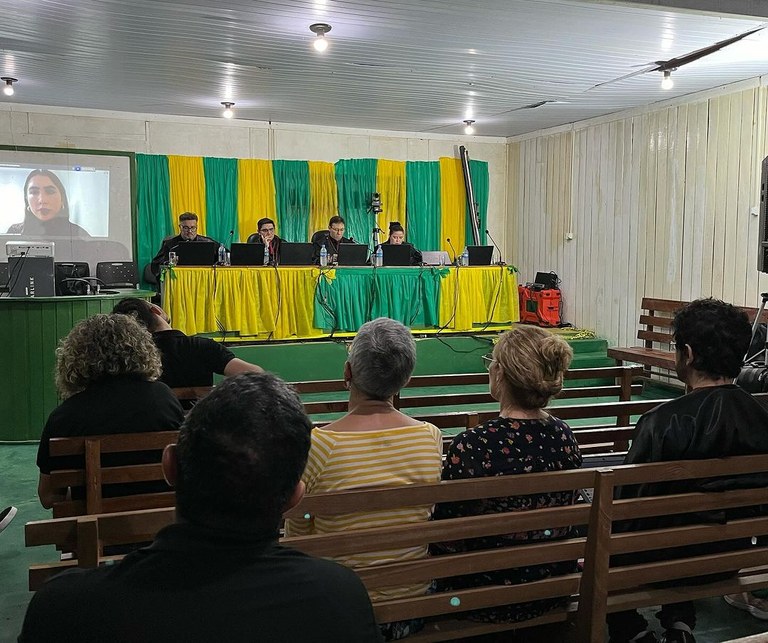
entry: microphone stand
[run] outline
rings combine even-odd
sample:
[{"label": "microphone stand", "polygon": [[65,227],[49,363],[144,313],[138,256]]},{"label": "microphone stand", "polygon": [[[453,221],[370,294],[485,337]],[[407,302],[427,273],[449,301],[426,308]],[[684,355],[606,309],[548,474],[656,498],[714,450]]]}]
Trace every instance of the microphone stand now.
[{"label": "microphone stand", "polygon": [[457,260],[457,255],[454,247],[453,246],[450,238],[446,238],[446,240],[450,247],[453,253],[453,258],[452,263],[455,267]]},{"label": "microphone stand", "polygon": [[488,230],[485,230],[486,235],[491,241],[493,245],[499,254],[499,260],[494,264],[502,266],[507,264],[502,260],[502,254],[500,248],[496,243]]}]

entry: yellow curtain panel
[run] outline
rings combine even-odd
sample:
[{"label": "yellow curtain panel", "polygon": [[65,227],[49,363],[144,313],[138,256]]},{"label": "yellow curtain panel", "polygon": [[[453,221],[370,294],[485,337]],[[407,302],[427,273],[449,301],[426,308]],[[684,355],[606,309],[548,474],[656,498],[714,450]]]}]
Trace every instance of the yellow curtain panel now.
[{"label": "yellow curtain panel", "polygon": [[198,214],[198,234],[205,235],[206,229],[206,196],[203,157],[168,156],[172,228],[178,235],[178,216],[187,211]]},{"label": "yellow curtain panel", "polygon": [[465,221],[466,201],[464,181],[460,159],[445,157],[439,158],[440,168],[441,196],[441,239],[442,249],[448,251],[453,257],[453,251],[445,239],[450,238],[456,253],[462,254],[465,244]]},{"label": "yellow curtain panel", "polygon": [[376,184],[382,200],[382,211],[377,217],[378,226],[387,234],[389,222],[398,221],[406,229],[406,167],[404,161],[379,160],[377,164],[377,173]]},{"label": "yellow curtain panel", "polygon": [[338,198],[334,164],[329,162],[309,161],[310,195],[310,208],[308,240],[315,231],[327,229],[330,217],[338,214]]},{"label": "yellow curtain panel", "polygon": [[238,162],[238,225],[240,240],[245,241],[249,235],[257,231],[257,221],[264,217],[270,218],[277,224],[275,197],[275,185],[271,162],[267,160],[241,159]]}]

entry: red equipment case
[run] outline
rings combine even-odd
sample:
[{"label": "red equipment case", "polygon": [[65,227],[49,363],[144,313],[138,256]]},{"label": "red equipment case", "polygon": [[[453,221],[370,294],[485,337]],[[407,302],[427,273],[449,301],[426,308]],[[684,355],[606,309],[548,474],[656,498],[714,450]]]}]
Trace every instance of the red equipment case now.
[{"label": "red equipment case", "polygon": [[528,286],[519,286],[520,322],[549,327],[557,327],[561,324],[560,316],[561,294],[560,289],[539,289]]}]

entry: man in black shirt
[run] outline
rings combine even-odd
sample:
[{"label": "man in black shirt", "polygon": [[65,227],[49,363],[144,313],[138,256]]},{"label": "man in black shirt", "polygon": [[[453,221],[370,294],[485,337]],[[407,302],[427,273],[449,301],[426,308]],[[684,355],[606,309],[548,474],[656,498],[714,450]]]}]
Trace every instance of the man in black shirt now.
[{"label": "man in black shirt", "polygon": [[179,217],[179,229],[180,233],[178,235],[166,237],[163,241],[160,249],[151,262],[150,269],[153,275],[157,278],[160,273],[161,264],[167,263],[169,253],[182,243],[191,242],[211,242],[215,243],[214,239],[197,233],[198,225],[198,218],[197,214],[190,212],[184,212]]},{"label": "man in black shirt", "polygon": [[114,307],[113,312],[132,316],[152,333],[154,341],[160,350],[162,362],[162,373],[160,380],[172,388],[183,387],[212,386],[214,372],[228,377],[247,372],[262,372],[261,367],[236,358],[232,352],[223,345],[208,338],[189,336],[171,327],[168,315],[161,307],[139,298],[127,298],[122,300]]},{"label": "man in black shirt", "polygon": [[[733,306],[714,299],[700,299],[689,304],[677,312],[672,323],[674,338],[677,377],[687,385],[688,394],[667,402],[646,413],[639,419],[625,463],[632,464],[768,453],[768,412],[748,393],[732,383],[740,370],[751,340],[751,330],[747,315]],[[750,480],[672,481],[621,487],[616,491],[619,498],[688,493],[695,491],[745,487],[768,484],[768,479],[764,476],[750,476]],[[694,643],[695,609],[691,601],[664,604],[657,616],[665,631],[664,642]],[[658,640],[636,609],[608,614],[610,643],[638,642],[651,643]],[[638,519],[630,524],[619,524],[618,529],[625,531],[657,529],[701,522],[707,512],[699,512],[694,516],[687,514]],[[664,559],[664,550],[629,554],[620,564]],[[692,556],[714,553],[714,547],[687,545],[683,555]],[[727,551],[751,546],[745,541],[725,541],[719,544],[718,551]],[[750,596],[735,595],[730,601],[748,603]],[[714,523],[723,520],[717,511],[708,518]],[[748,512],[760,511],[760,508],[744,508]],[[739,517],[726,515],[726,520]]]},{"label": "man in black shirt", "polygon": [[301,477],[310,447],[311,424],[296,393],[277,377],[266,373],[249,373],[228,380],[196,405],[181,427],[178,444],[167,447],[163,455],[163,471],[176,490],[177,523],[160,531],[152,545],[129,554],[120,563],[91,570],[70,570],[49,580],[30,602],[19,642],[106,641],[113,643],[182,641],[364,643],[381,641],[367,592],[355,572],[332,561],[315,558],[278,544],[278,529],[282,513],[299,502],[305,489]]}]

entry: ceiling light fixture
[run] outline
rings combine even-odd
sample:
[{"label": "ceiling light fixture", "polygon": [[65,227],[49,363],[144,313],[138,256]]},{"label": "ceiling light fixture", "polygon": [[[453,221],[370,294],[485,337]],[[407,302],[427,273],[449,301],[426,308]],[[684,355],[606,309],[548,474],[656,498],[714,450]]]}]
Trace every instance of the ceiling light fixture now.
[{"label": "ceiling light fixture", "polygon": [[476,122],[476,121],[471,119],[467,119],[463,121],[465,124],[464,132],[466,135],[470,135],[474,134],[475,130],[472,124]]},{"label": "ceiling light fixture", "polygon": [[13,83],[18,81],[18,79],[5,76],[7,77],[0,77],[0,80],[5,82],[6,86],[3,89],[3,93],[7,96],[12,96],[15,92],[13,87]]},{"label": "ceiling light fixture", "polygon": [[321,53],[327,49],[328,45],[328,41],[325,37],[325,34],[331,31],[332,27],[326,23],[315,23],[309,26],[310,31],[316,34],[316,37],[313,44],[315,50]]},{"label": "ceiling light fixture", "polygon": [[661,82],[661,88],[665,90],[673,89],[674,83],[671,77],[671,71],[666,69],[663,73],[663,78]]},{"label": "ceiling light fixture", "polygon": [[232,108],[236,103],[224,101],[220,103],[225,107],[222,113],[223,118],[231,119],[234,114]]}]

